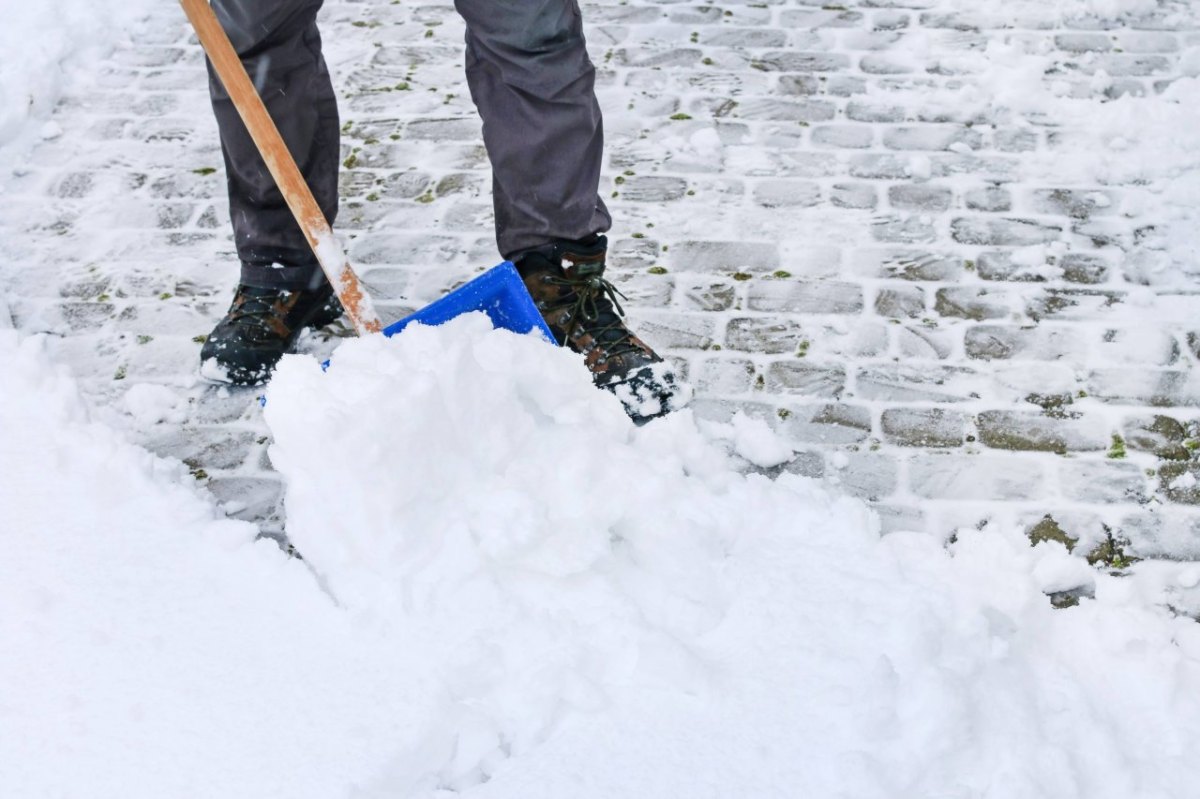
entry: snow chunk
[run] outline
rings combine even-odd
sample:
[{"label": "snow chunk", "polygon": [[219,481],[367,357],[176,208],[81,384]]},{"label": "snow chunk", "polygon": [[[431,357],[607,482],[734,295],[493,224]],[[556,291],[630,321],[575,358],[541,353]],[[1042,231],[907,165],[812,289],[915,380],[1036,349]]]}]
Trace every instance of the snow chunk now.
[{"label": "snow chunk", "polygon": [[131,386],[122,401],[123,408],[141,425],[146,426],[163,422],[180,423],[186,419],[186,413],[182,408],[181,398],[170,388],[158,384],[141,383]]}]

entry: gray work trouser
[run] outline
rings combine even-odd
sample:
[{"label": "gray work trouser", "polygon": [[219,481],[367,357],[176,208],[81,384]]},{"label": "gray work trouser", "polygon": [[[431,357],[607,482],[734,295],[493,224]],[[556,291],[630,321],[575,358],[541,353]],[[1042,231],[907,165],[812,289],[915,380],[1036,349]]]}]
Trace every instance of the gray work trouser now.
[{"label": "gray work trouser", "polygon": [[[594,93],[594,70],[586,52],[577,0],[454,0],[467,25],[466,73],[471,95],[483,121],[483,139],[492,165],[496,234],[500,253],[505,257],[560,239],[574,240],[607,230],[612,220],[597,192],[603,147],[601,114]],[[323,56],[315,18],[323,0],[212,0],[213,6],[329,221],[336,217],[340,130],[335,96]],[[225,160],[231,215],[244,284],[297,288],[318,284],[322,277],[308,246],[223,88],[210,70],[210,87]]]}]

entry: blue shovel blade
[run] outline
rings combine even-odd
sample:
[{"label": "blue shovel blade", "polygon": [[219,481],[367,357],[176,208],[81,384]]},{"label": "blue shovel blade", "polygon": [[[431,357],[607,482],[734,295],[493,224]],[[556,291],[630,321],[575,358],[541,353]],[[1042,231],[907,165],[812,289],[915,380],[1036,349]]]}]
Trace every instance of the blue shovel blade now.
[{"label": "blue shovel blade", "polygon": [[[533,301],[513,263],[505,261],[432,303],[385,328],[382,332],[387,338],[396,335],[412,322],[435,326],[468,312],[483,311],[488,315],[495,327],[525,335],[535,329],[541,331],[548,342],[555,342],[554,337]],[[330,360],[321,363],[322,369],[328,369]],[[265,396],[259,396],[259,404],[265,406]]]},{"label": "blue shovel blade", "polygon": [[474,311],[482,311],[488,315],[495,327],[524,335],[534,329],[540,330],[550,342],[555,340],[512,263],[505,261],[432,303],[385,328],[383,334],[389,337],[400,332],[413,321],[428,325],[439,325],[461,314]]}]

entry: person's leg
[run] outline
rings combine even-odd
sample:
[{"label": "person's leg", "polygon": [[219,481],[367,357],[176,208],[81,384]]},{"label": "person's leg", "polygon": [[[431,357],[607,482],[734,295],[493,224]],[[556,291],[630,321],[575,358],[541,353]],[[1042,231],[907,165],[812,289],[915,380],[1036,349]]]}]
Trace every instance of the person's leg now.
[{"label": "person's leg", "polygon": [[634,421],[642,422],[678,408],[685,400],[669,365],[622,323],[616,288],[604,277],[608,231],[612,218],[597,192],[603,156],[602,118],[594,90],[595,70],[587,54],[577,0],[454,0],[467,25],[466,73],[471,94],[483,121],[483,137],[492,167],[497,242],[502,256],[515,262],[526,286],[558,342],[582,354],[596,384],[616,393]]},{"label": "person's leg", "polygon": [[587,55],[577,0],[454,0],[467,25],[466,74],[471,94],[483,121],[483,136],[493,171],[493,194],[497,240],[501,254],[507,259],[524,250],[559,240],[578,240],[608,230],[612,220],[597,191],[603,154],[602,116],[594,93],[594,68]]},{"label": "person's leg", "polygon": [[[229,97],[210,66],[210,88],[225,161],[231,218],[242,271],[231,307],[201,347],[201,374],[215,381],[237,384],[257,384],[266,380],[283,353],[290,351],[303,328],[327,325],[342,315],[341,306]],[[337,186],[340,131],[335,96],[322,54],[315,18],[323,0],[212,0],[213,9],[225,29],[289,149],[331,224],[337,212]]]},{"label": "person's leg", "polygon": [[[213,9],[225,29],[289,149],[330,223],[336,215],[340,128],[335,95],[323,57],[315,18],[323,0],[212,0]],[[241,283],[248,286],[295,289],[315,289],[325,280],[308,244],[228,96],[210,67],[210,89],[225,161],[231,217],[237,250],[242,264]]]}]

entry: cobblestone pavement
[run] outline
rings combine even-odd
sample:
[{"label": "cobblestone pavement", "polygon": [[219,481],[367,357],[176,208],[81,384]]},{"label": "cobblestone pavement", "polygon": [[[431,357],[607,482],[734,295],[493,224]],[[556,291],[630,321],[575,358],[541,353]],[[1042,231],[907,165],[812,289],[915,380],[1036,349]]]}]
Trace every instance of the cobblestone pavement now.
[{"label": "cobblestone pavement", "polygon": [[[613,267],[640,332],[678,361],[697,390],[696,411],[722,419],[739,409],[768,421],[798,448],[787,470],[822,478],[876,504],[885,529],[931,529],[1014,522],[1095,542],[1129,539],[1134,555],[1200,556],[1200,463],[1192,456],[1200,435],[1200,286],[1177,280],[1167,286],[1143,285],[1137,269],[1158,222],[1136,214],[1137,182],[1066,186],[1039,178],[1046,157],[1078,155],[1087,135],[1064,118],[934,102],[985,77],[970,65],[991,44],[1042,55],[1053,66],[1042,78],[1069,98],[1153,100],[1181,74],[1183,56],[1200,38],[1186,3],[1163,2],[1155,13],[1116,21],[1033,18],[1004,27],[924,1],[692,3],[632,1],[587,3],[583,10],[607,121],[609,155],[602,188],[615,214]],[[224,310],[236,275],[215,126],[209,117],[201,57],[178,8],[166,4],[99,73],[95,93],[68,95],[32,159],[9,183],[0,224],[10,257],[0,273],[17,328],[51,334],[49,348],[80,378],[99,413],[156,452],[184,459],[230,513],[279,530],[281,488],[267,461],[267,434],[253,393],[203,385],[195,375],[199,342]],[[494,263],[487,160],[461,74],[463,29],[450,4],[343,2],[329,2],[322,23],[344,121],[341,233],[387,317],[396,317]],[[303,346],[321,352],[333,343],[312,335]]]}]

